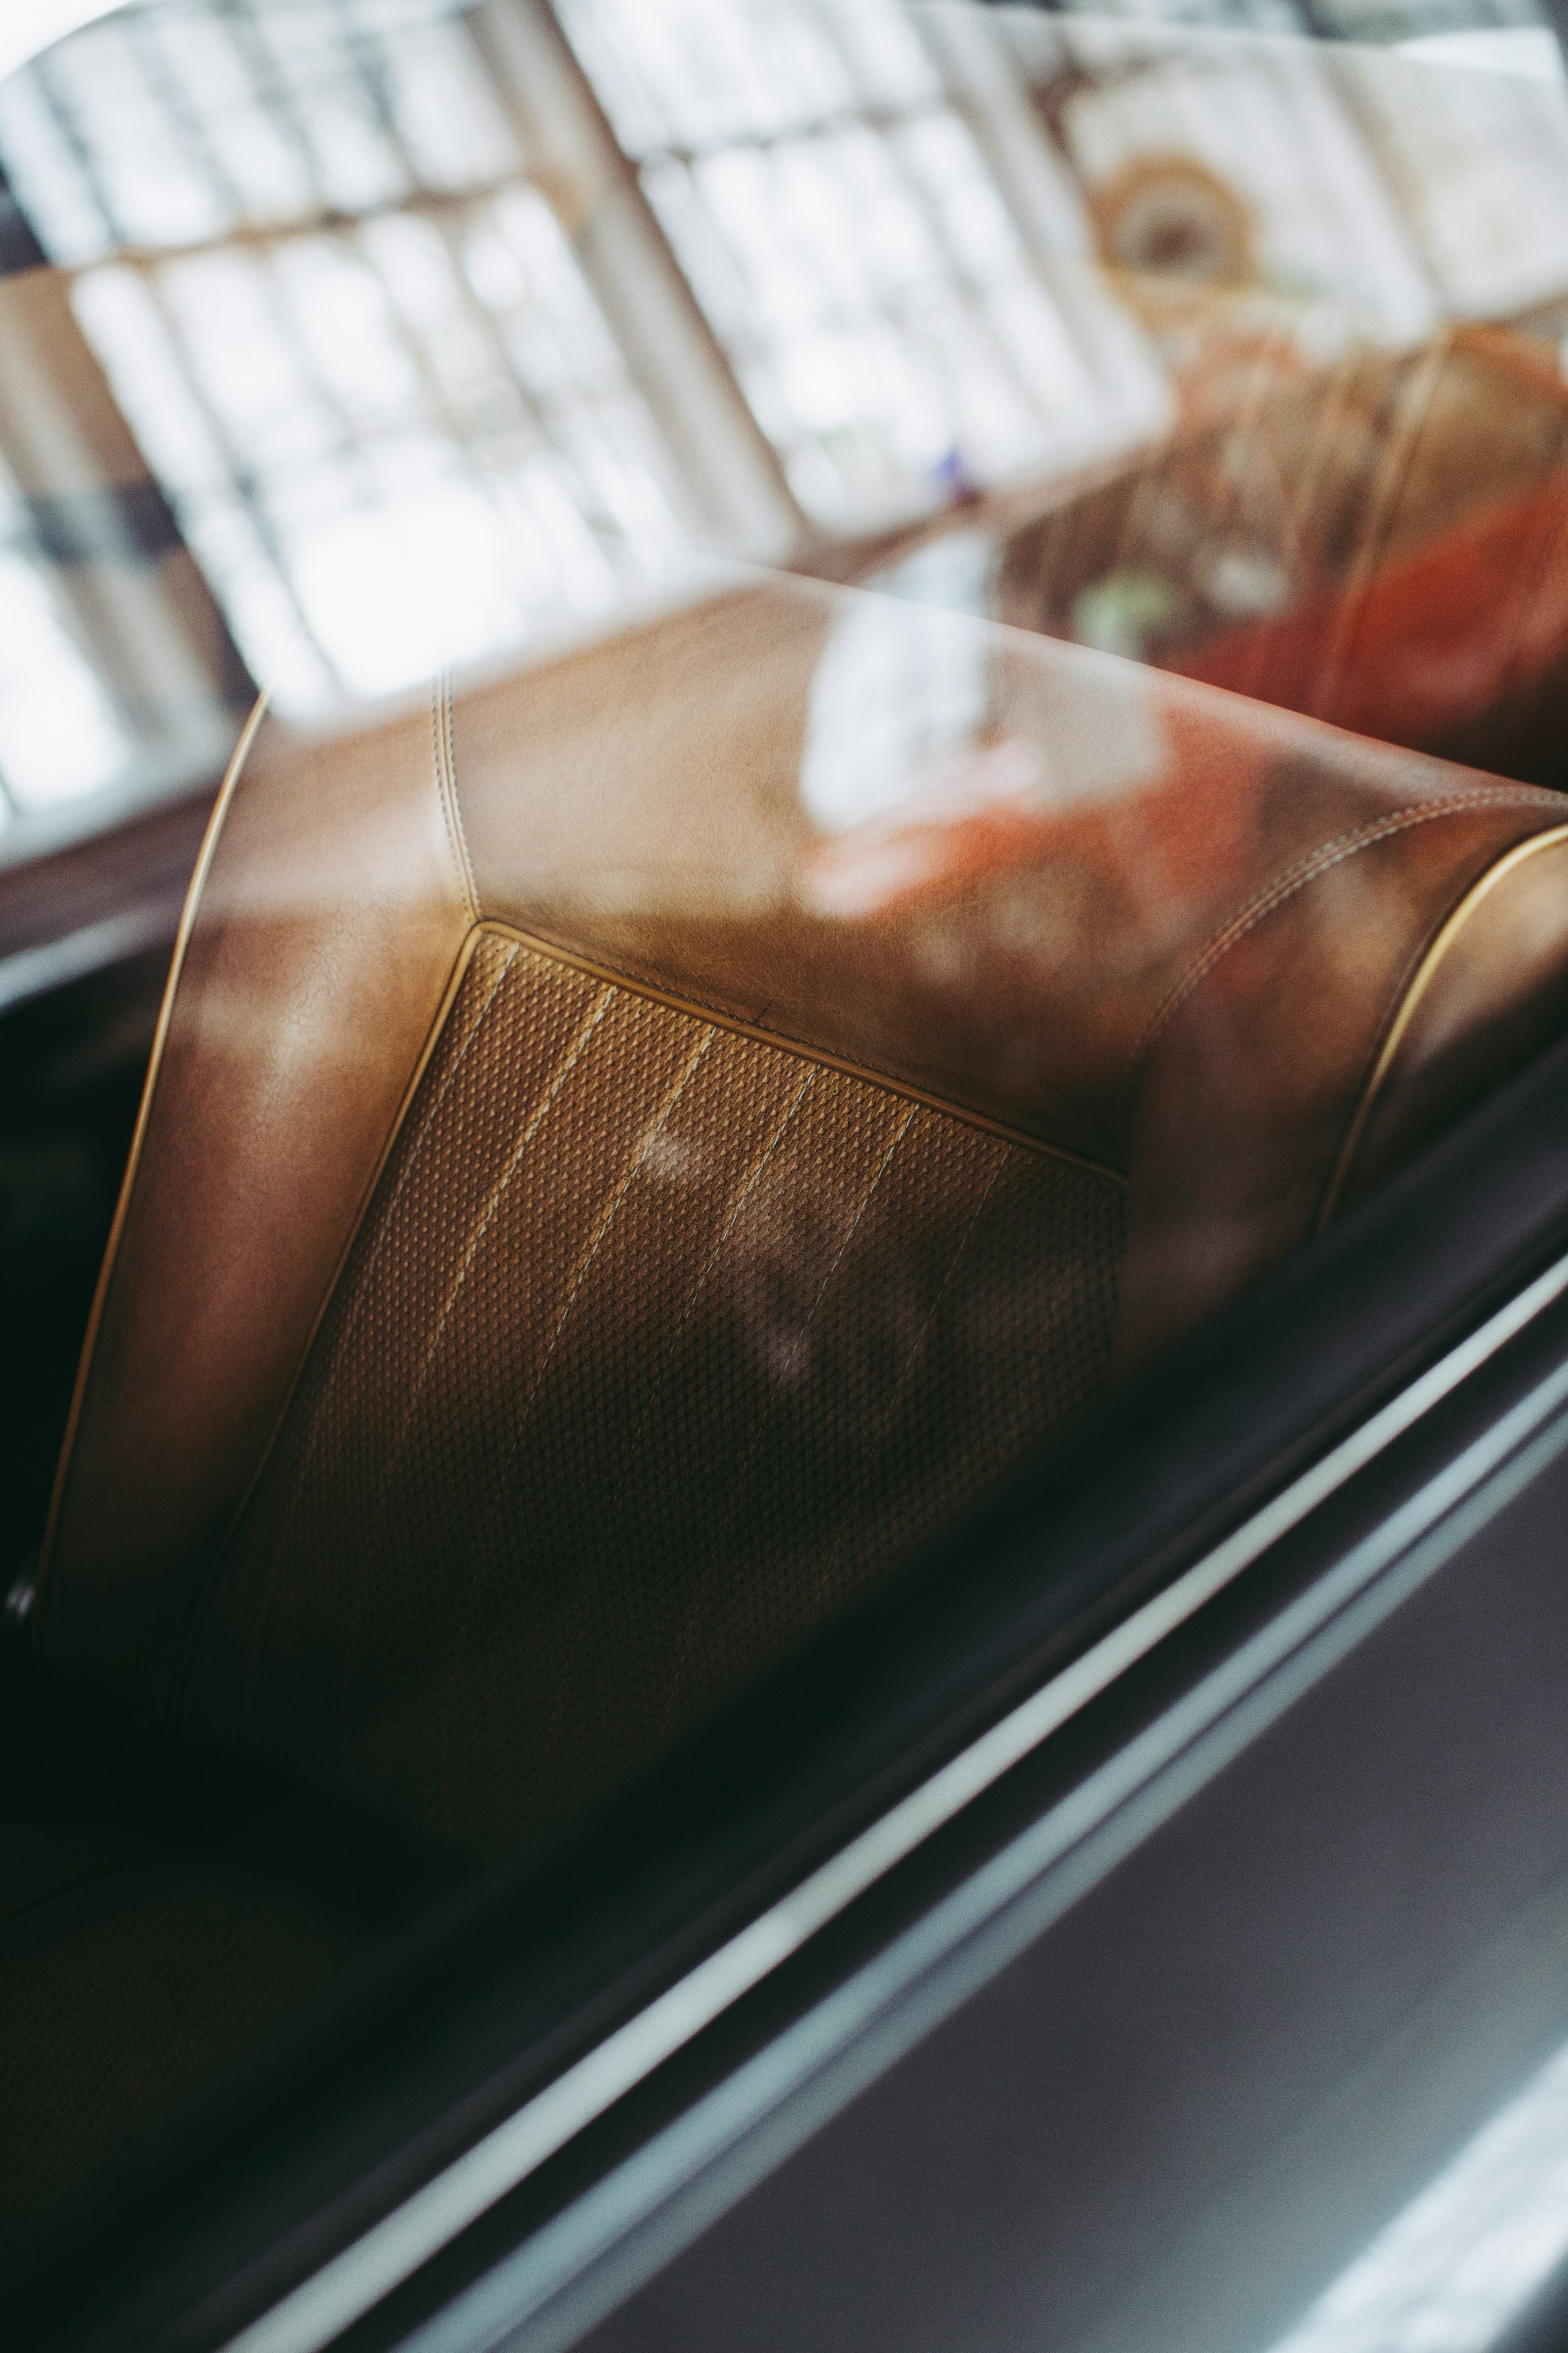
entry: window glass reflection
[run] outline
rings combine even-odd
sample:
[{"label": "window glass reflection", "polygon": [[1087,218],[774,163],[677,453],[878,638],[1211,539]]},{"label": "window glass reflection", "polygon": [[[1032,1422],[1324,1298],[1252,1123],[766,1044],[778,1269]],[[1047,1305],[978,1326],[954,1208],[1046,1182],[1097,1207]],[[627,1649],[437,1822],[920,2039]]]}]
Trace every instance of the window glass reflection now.
[{"label": "window glass reflection", "polygon": [[[131,712],[119,773],[153,789],[218,765],[256,680],[299,714],[413,686],[437,666],[491,659],[698,585],[713,553],[872,581],[1486,766],[1543,776],[1568,620],[1555,555],[1568,293],[1568,90],[1514,0],[1489,11],[1486,65],[1256,37],[1295,26],[1289,0],[1224,37],[1167,20],[837,0],[689,0],[652,10],[613,0],[137,0],[0,84],[8,301],[38,304],[39,260],[58,275],[48,380],[22,386],[16,336],[0,335],[0,451],[21,480],[37,608],[67,611],[104,707]],[[130,607],[152,593],[137,531],[103,525],[130,566],[107,638],[61,565],[55,501],[100,494],[155,516],[165,498],[191,566],[149,653]],[[66,413],[92,365],[121,422],[65,464],[20,448],[6,417]],[[1453,42],[1437,0],[1342,28],[1386,41]],[[977,559],[928,558],[941,592],[910,590],[933,539],[957,528]],[[59,791],[97,789],[104,759],[58,750]]]},{"label": "window glass reflection", "polygon": [[1568,2052],[1560,2052],[1460,2152],[1272,2349],[1272,2353],[1489,2353],[1568,2250]]},{"label": "window glass reflection", "polygon": [[49,249],[77,269],[77,311],[258,673],[291,708],[405,685],[436,661],[472,659],[525,634],[537,615],[600,610],[676,561],[667,465],[637,393],[551,207],[523,173],[517,139],[461,26],[403,5],[222,7],[185,0],[106,24],[15,79],[0,96],[0,145]]},{"label": "window glass reflection", "polygon": [[946,91],[918,16],[887,1],[773,9],[752,0],[685,0],[680,7],[647,11],[624,0],[572,0],[562,15],[656,209],[809,514],[825,522],[863,522],[938,502],[953,478],[992,481],[1062,457],[1088,437],[1098,392],[1092,370],[1043,284],[976,134]]},{"label": "window glass reflection", "polygon": [[34,558],[24,509],[9,479],[0,471],[0,808],[12,815],[28,812],[112,782],[125,765],[132,748],[107,696]]}]

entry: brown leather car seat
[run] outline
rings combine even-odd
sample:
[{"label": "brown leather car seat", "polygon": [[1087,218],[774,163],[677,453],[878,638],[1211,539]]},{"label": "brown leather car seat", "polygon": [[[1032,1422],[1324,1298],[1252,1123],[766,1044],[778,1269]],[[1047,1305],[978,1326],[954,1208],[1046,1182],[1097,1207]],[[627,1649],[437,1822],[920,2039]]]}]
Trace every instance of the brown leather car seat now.
[{"label": "brown leather car seat", "polygon": [[[195,883],[67,1444],[33,1627],[40,1659],[79,1686],[110,1688],[200,1747],[238,1754],[462,1857],[494,1857],[603,1794],[1080,1418],[1114,1377],[1189,1327],[1558,1034],[1568,1008],[1568,828],[1552,796],[1382,747],[1106,658],[795,581],[744,585],[602,643],[338,736],[261,722],[237,764]],[[0,1957],[31,1989],[0,2010],[0,2200],[20,2211],[340,1970],[365,1939],[348,1912],[116,1838],[38,1827],[0,1832]],[[921,682],[949,649],[981,700],[963,723],[919,721]]]}]

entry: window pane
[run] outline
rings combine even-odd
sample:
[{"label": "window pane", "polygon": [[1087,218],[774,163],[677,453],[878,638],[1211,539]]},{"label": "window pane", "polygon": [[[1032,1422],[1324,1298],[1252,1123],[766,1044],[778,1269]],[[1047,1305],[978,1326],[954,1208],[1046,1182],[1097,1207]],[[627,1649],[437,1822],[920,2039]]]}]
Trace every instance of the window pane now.
[{"label": "window pane", "polygon": [[956,484],[997,482],[1064,459],[1104,404],[997,189],[972,127],[950,99],[915,20],[891,0],[816,0],[784,10],[759,0],[689,0],[651,9],[634,0],[568,0],[560,13],[678,256],[694,284],[803,505],[821,523],[849,529],[944,502]]},{"label": "window pane", "polygon": [[[0,150],[47,246],[78,267],[77,311],[256,672],[289,707],[310,706],[337,692],[390,690],[671,575],[687,565],[668,456],[550,205],[526,177],[518,142],[464,27],[441,8],[388,0],[258,5],[173,0],[83,35],[9,84],[0,103]],[[383,585],[395,574],[419,582],[419,595],[393,619]]]},{"label": "window pane", "polygon": [[8,477],[0,471],[0,820],[113,783],[127,763],[131,744],[83,651],[72,637],[59,601],[30,545],[24,508]]}]

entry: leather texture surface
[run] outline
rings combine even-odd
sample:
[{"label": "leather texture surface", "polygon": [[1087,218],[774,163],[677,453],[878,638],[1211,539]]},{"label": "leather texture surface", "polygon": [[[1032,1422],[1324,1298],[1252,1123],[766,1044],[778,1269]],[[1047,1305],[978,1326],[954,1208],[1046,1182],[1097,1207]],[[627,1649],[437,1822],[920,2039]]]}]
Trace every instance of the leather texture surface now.
[{"label": "leather texture surface", "polygon": [[249,1749],[461,1852],[499,1852],[605,1790],[1081,1416],[1101,1390],[1109,1361],[1124,1197],[1121,1182],[568,966],[498,931],[483,929],[257,1492],[222,1559],[192,1666],[188,1721],[198,1736]]},{"label": "leather texture surface", "polygon": [[64,1635],[73,1658],[110,1662],[113,1679],[147,1694],[170,1690],[187,1639],[192,1577],[222,1533],[256,1467],[392,1127],[462,939],[467,916],[437,791],[428,712],[420,725],[377,728],[344,742],[301,743],[263,727],[226,808],[165,1015],[166,1030],[114,1241],[116,1277],[103,1296],[70,1448],[72,1470],[57,1540],[80,1567],[58,1590],[64,1615],[79,1596],[94,1624],[84,1641]]},{"label": "leather texture surface", "polygon": [[[1082,649],[813,583],[751,579],[605,639],[334,739],[261,729],[197,892],[64,1466],[37,1626],[52,1660],[478,1852],[606,1784],[1125,1374],[1290,1250],[1554,1035],[1568,965],[1568,921],[1554,857],[1505,861],[1561,821],[1563,800]],[[456,1046],[495,957],[512,960],[460,1066]]]},{"label": "leather texture surface", "polygon": [[1563,951],[1564,908],[1568,906],[1568,841],[1559,828],[1527,839],[1479,878],[1436,939],[1400,1007],[1397,1036],[1390,1035],[1345,1155],[1342,1177],[1327,1207],[1331,1214],[1346,1208],[1373,1190],[1421,1145],[1435,1140],[1459,1113],[1483,1101],[1500,1073],[1520,1069],[1568,1030],[1568,959]]},{"label": "leather texture surface", "polygon": [[366,1949],[366,1931],[328,1908],[219,1864],[193,1860],[127,1833],[46,1826],[0,1829],[0,1977],[5,1988],[0,2039],[0,2232],[19,2225],[179,2099],[192,2094],[257,2040],[301,2010]]}]

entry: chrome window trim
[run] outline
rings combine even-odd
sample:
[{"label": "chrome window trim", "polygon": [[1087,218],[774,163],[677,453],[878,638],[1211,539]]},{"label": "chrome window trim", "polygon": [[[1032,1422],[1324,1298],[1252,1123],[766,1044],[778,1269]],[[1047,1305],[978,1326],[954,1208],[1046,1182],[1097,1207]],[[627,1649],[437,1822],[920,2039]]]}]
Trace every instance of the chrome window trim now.
[{"label": "chrome window trim", "polygon": [[563,2353],[1020,1956],[1390,1616],[1568,1447],[1568,1365],[1563,1365],[1259,1632],[882,1950],[401,2344],[405,2353]]},{"label": "chrome window trim", "polygon": [[[318,2353],[744,1995],[1182,1625],[1568,1292],[1568,1255],[1563,1256],[1228,1536],[881,1816],[798,1884],[228,2341],[224,2353]],[[1249,1663],[1248,1684],[1268,1670],[1252,1660],[1259,1643],[1297,1647],[1483,1480],[1568,1397],[1568,1366],[1538,1387],[1297,1604],[1106,1768],[1118,1786],[1100,1805],[1101,1814],[1131,1794],[1122,1784],[1135,1758],[1143,1781],[1160,1766],[1142,1757],[1146,1745]],[[1031,1847],[1069,1806],[1076,1819],[1089,1792],[1080,1790],[1015,1843]],[[1009,1847],[987,1873],[1014,1858]]]}]

